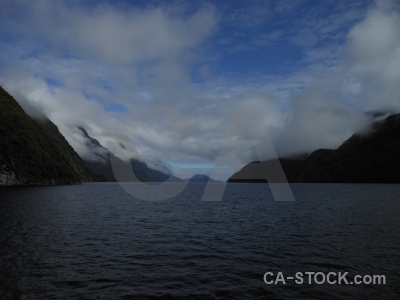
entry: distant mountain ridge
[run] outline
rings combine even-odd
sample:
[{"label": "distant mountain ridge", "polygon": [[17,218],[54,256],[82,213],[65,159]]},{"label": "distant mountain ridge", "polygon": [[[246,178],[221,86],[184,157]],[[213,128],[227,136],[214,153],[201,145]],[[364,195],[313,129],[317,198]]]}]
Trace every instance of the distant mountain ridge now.
[{"label": "distant mountain ridge", "polygon": [[[279,160],[289,182],[318,183],[400,183],[400,114],[393,114],[381,120],[373,122],[368,129],[355,134],[347,140],[337,150],[324,149],[320,149],[313,152],[305,159],[288,159],[280,158]],[[277,160],[264,161],[266,162],[248,164],[229,178],[227,182],[267,182],[268,170]]]},{"label": "distant mountain ridge", "polygon": [[[79,156],[52,122],[33,107],[27,105],[26,109],[34,113],[34,117],[29,116],[13,97],[0,86],[0,185],[38,185],[61,184],[72,184],[93,181],[97,182],[116,181],[111,163],[112,159],[119,166],[123,165],[129,168],[124,170],[125,174],[134,172],[135,176],[126,176],[133,180],[145,182],[183,181],[176,177],[151,168],[144,162],[131,158],[127,164],[100,144],[97,140],[91,137],[83,127],[77,127],[84,141],[84,145],[91,154],[89,158]],[[156,167],[162,169],[163,164],[158,160]],[[124,144],[119,145],[124,149]]]},{"label": "distant mountain ridge", "polygon": [[[114,160],[117,165],[124,165],[128,164],[116,156],[108,149],[101,145],[99,141],[90,136],[84,128],[80,126],[78,129],[85,140],[85,145],[91,156],[82,158],[86,167],[92,171],[95,175],[94,181],[118,181],[116,180],[112,165],[112,160]],[[173,181],[182,181],[182,180],[170,174],[166,174],[158,170],[152,169],[145,162],[132,158],[129,161],[130,167],[136,177],[136,181],[147,182],[163,182],[168,180]],[[125,147],[121,143],[120,147]],[[132,176],[130,176],[131,180]]]},{"label": "distant mountain ridge", "polygon": [[[94,157],[81,159],[52,122],[44,116],[33,118],[29,116],[13,97],[0,86],[0,185],[51,184],[65,184],[80,183],[90,181],[116,181],[112,167],[111,161],[114,160],[121,165],[126,163],[112,153],[95,139],[90,136],[83,127],[77,128],[85,140],[85,144],[92,153]],[[388,112],[370,112],[371,116],[376,120],[368,129],[355,134],[347,140],[337,150],[321,149],[312,152],[308,157],[302,156],[250,163],[229,178],[227,182],[267,182],[267,170],[272,169],[279,161],[289,182],[320,182],[327,183],[332,182],[355,183],[400,183],[400,114],[394,114],[387,116]],[[147,182],[182,181],[181,179],[152,168],[145,162],[133,158],[128,161],[129,171],[133,171],[139,181]],[[187,180],[191,182],[203,182],[214,181],[207,176],[199,174]],[[126,147],[120,143],[121,148]]]},{"label": "distant mountain ridge", "polygon": [[189,178],[185,179],[186,182],[197,183],[195,182],[199,183],[204,182],[202,183],[213,182],[221,182],[216,180],[215,180],[208,176],[203,174],[197,174]]},{"label": "distant mountain ridge", "polygon": [[0,185],[24,185],[63,184],[80,183],[91,180],[90,172],[85,168],[83,163],[78,155],[61,134],[56,126],[48,119],[44,117],[36,119],[31,118],[22,108],[13,97],[0,86]]}]

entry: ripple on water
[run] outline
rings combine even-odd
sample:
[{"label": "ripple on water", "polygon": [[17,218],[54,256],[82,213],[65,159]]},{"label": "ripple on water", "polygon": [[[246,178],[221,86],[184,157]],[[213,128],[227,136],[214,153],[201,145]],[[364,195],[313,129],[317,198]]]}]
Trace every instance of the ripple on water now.
[{"label": "ripple on water", "polygon": [[[126,194],[115,184],[79,186],[22,188],[0,190],[0,299],[9,299],[190,299],[261,299],[314,298],[355,299],[378,298],[394,299],[399,295],[400,227],[400,206],[395,195],[399,195],[400,185],[292,185],[296,202],[274,202],[266,185],[228,184],[223,201],[215,202],[200,201],[203,185],[189,185],[182,194],[168,201],[149,202],[137,200]],[[283,271],[286,276],[292,276],[297,272],[348,272],[352,274],[384,274],[388,276],[386,285],[297,285],[289,281],[287,285],[269,286],[263,282],[263,273]]]}]

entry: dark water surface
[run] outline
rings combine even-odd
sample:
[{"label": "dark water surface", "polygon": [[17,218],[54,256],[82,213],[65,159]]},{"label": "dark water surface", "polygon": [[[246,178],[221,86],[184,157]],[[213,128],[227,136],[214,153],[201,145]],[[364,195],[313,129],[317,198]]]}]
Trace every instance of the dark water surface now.
[{"label": "dark water surface", "polygon": [[[400,185],[292,185],[296,202],[274,202],[267,184],[229,184],[221,201],[209,202],[200,200],[205,185],[192,183],[177,197],[164,201],[145,201],[133,198],[116,184],[89,184],[80,186],[0,188],[0,299],[232,299],[349,299],[400,299]],[[362,285],[296,284],[293,279],[279,285],[266,285],[262,278],[266,271],[281,272],[286,276],[294,276],[295,272],[349,272],[350,279],[356,275],[386,275],[386,285]]]}]

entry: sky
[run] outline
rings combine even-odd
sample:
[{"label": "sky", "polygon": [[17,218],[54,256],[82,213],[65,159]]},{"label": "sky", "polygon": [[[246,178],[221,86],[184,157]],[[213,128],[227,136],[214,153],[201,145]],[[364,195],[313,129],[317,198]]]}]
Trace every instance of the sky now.
[{"label": "sky", "polygon": [[[400,2],[395,0],[289,0],[149,1],[0,0],[0,84],[19,101],[33,106],[50,118],[80,155],[87,156],[76,126],[82,126],[95,138],[123,159],[134,157],[151,163],[161,160],[177,177],[186,178],[198,173],[224,180],[248,162],[309,152],[319,148],[336,148],[346,139],[372,121],[367,111],[385,111],[393,113],[400,111]],[[127,149],[116,146],[121,141]]]}]

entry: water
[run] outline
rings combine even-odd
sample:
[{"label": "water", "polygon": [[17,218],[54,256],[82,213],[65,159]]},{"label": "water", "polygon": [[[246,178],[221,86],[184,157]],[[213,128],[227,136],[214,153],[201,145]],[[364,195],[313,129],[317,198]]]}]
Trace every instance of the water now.
[{"label": "water", "polygon": [[[229,184],[221,201],[200,201],[204,184],[190,184],[180,196],[164,201],[145,201],[133,198],[116,184],[89,184],[81,186],[6,188],[0,189],[0,299],[268,299],[322,299],[395,299],[400,297],[400,185],[292,185],[296,202],[274,202],[267,184]],[[386,285],[362,285],[296,284],[293,280],[277,285],[266,285],[263,280],[264,272],[282,272],[286,276],[294,276],[295,272],[349,272],[349,276],[382,274],[386,275]]]}]

